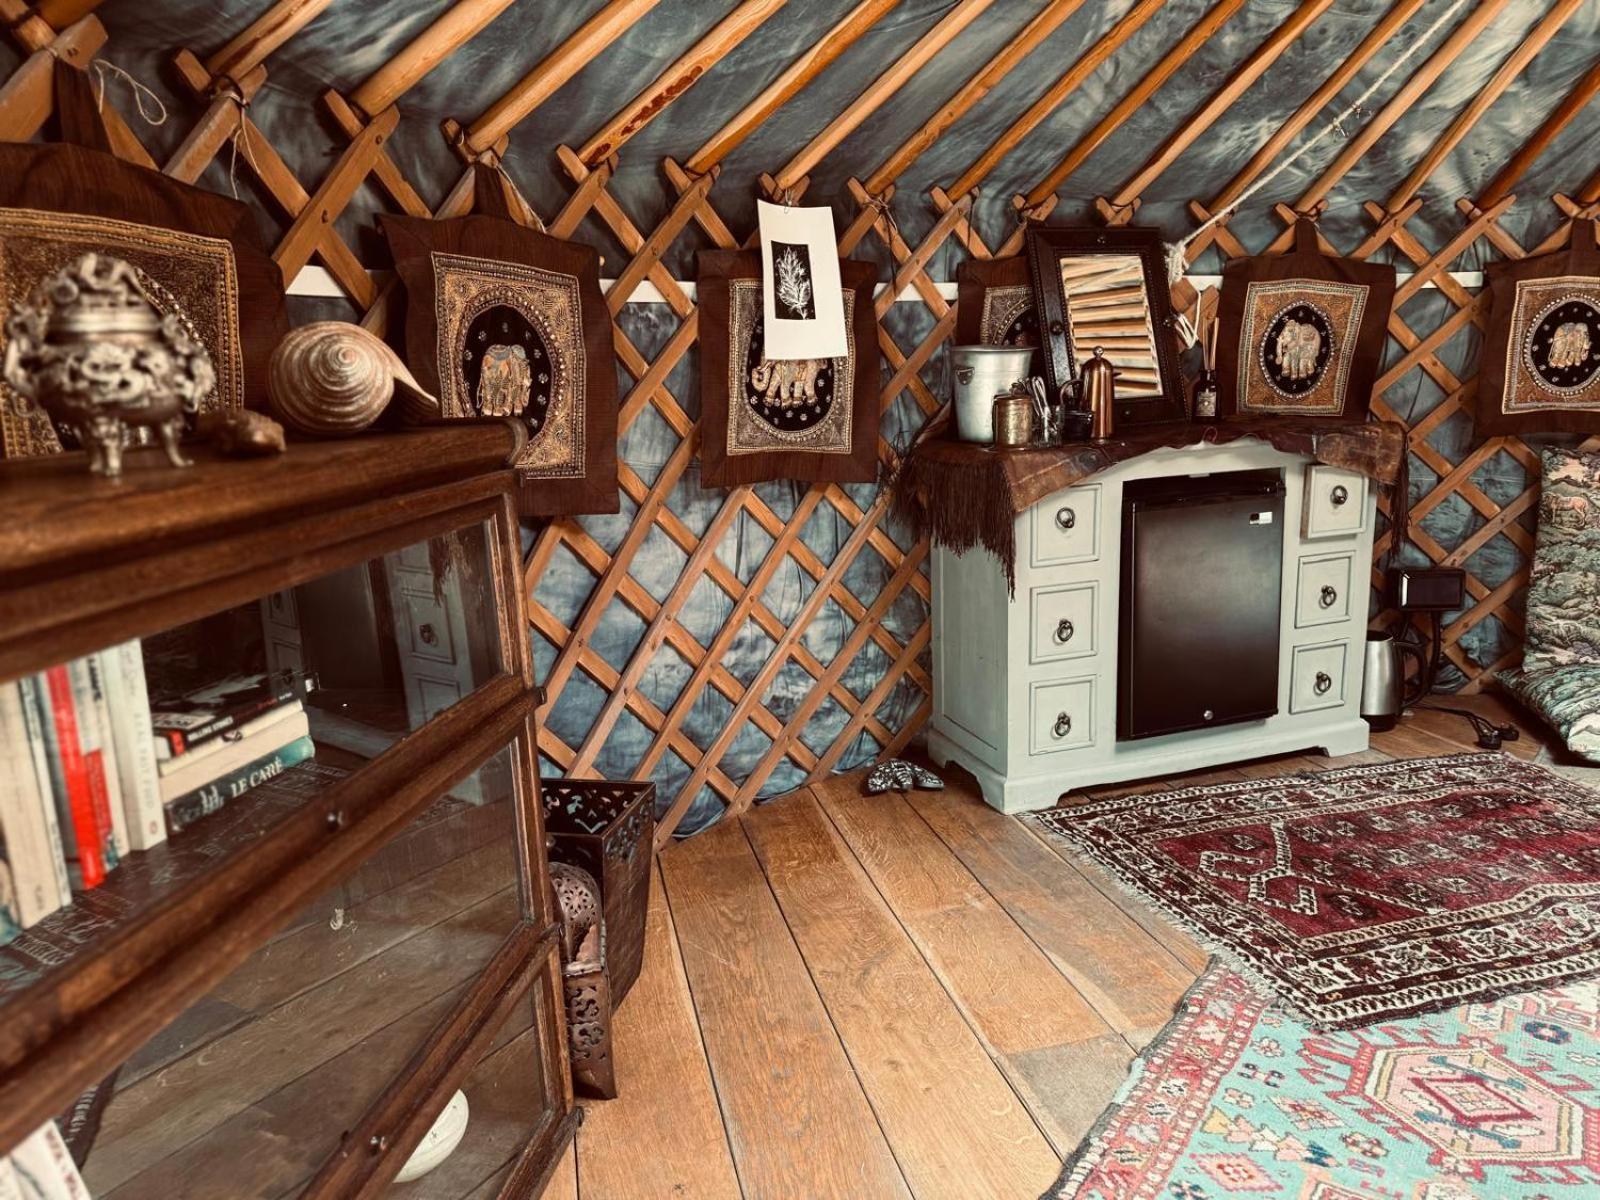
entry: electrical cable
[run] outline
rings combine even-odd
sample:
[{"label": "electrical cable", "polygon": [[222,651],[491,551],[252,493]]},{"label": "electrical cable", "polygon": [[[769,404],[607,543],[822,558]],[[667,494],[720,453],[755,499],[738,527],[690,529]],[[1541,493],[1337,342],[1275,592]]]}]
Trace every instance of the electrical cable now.
[{"label": "electrical cable", "polygon": [[1431,704],[1420,704],[1416,707],[1465,717],[1473,727],[1479,746],[1486,749],[1500,749],[1503,742],[1515,741],[1520,738],[1520,730],[1513,724],[1497,725],[1492,721],[1478,713],[1464,708]]}]

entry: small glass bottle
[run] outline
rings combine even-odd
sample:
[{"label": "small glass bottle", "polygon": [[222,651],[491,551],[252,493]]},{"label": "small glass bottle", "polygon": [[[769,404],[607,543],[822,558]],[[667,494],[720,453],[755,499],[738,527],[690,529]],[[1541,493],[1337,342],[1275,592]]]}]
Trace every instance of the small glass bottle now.
[{"label": "small glass bottle", "polygon": [[1218,402],[1218,381],[1216,371],[1209,369],[1202,369],[1193,381],[1191,412],[1192,419],[1196,421],[1213,421],[1217,418]]}]

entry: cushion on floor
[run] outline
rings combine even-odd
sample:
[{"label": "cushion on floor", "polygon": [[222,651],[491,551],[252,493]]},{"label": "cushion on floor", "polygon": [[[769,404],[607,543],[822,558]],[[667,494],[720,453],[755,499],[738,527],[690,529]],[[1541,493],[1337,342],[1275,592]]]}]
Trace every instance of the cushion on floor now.
[{"label": "cushion on floor", "polygon": [[1536,549],[1527,599],[1524,671],[1535,673],[1556,666],[1600,663],[1600,453],[1585,453],[1571,448],[1546,448],[1543,452],[1543,474]]},{"label": "cushion on floor", "polygon": [[1507,672],[1501,676],[1501,683],[1549,724],[1572,752],[1590,761],[1600,762],[1600,664],[1576,664],[1517,672]]},{"label": "cushion on floor", "polygon": [[1600,454],[1552,446],[1544,450],[1537,541],[1526,606],[1525,656],[1522,670],[1503,673],[1501,682],[1553,727],[1571,751],[1587,759],[1600,762]]}]

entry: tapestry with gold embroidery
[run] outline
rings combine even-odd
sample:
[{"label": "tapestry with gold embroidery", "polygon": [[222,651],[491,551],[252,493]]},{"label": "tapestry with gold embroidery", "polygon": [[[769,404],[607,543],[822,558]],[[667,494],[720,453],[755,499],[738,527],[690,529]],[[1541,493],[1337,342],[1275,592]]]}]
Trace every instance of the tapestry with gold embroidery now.
[{"label": "tapestry with gold embroidery", "polygon": [[1476,422],[1480,436],[1553,432],[1589,434],[1600,432],[1600,221],[1574,221],[1570,227],[1570,246],[1565,250],[1513,262],[1495,263],[1486,268],[1486,284],[1491,294],[1483,363],[1478,378]]},{"label": "tapestry with gold embroidery", "polygon": [[955,336],[957,345],[1039,346],[1038,317],[1026,256],[1020,255],[997,259],[968,258],[957,269],[958,305]]},{"label": "tapestry with gold embroidery", "polygon": [[[199,411],[264,407],[266,358],[287,328],[281,272],[265,252],[253,216],[243,204],[94,150],[70,144],[0,144],[0,357],[5,351],[4,317],[19,303],[29,301],[43,280],[91,251],[125,260],[134,268],[140,289],[162,315],[172,315],[209,354],[216,373],[216,387],[200,402]],[[44,412],[0,381],[0,449],[7,458],[52,453],[77,447],[73,430],[54,426]]]},{"label": "tapestry with gold embroidery", "polygon": [[515,460],[522,512],[529,517],[614,512],[619,508],[616,453],[617,397],[610,320],[599,286],[599,256],[593,247],[548,236],[499,216],[479,214],[442,221],[387,215],[380,217],[405,293],[405,345],[409,364],[423,386],[436,392],[445,418],[514,418],[528,435]]},{"label": "tapestry with gold embroidery", "polygon": [[786,478],[812,482],[873,482],[877,477],[879,362],[872,291],[877,272],[873,264],[845,259],[840,264],[848,351],[845,357],[775,361],[764,354],[760,255],[741,251],[708,251],[700,253],[697,286],[700,315],[701,376],[700,453],[702,483],[718,487]]},{"label": "tapestry with gold embroidery", "polygon": [[1381,362],[1396,281],[1394,266],[1322,254],[1313,222],[1296,221],[1290,253],[1234,259],[1224,269],[1218,320],[1219,416],[1256,417],[1279,415],[1301,418],[1361,419],[1369,410],[1373,385]]}]

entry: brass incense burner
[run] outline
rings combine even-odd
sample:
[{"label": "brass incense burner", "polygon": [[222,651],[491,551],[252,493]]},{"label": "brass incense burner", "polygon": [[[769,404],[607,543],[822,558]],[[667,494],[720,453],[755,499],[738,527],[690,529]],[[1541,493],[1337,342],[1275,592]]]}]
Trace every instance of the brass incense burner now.
[{"label": "brass incense burner", "polygon": [[43,280],[26,302],[18,303],[7,321],[3,376],[22,397],[39,404],[56,424],[73,429],[88,452],[90,471],[112,478],[120,477],[123,450],[132,440],[131,429],[147,426],[158,434],[172,466],[189,466],[178,447],[187,414],[194,414],[215,385],[214,368],[208,354],[173,314],[162,315],[146,294],[131,263],[109,256],[89,253]]}]

